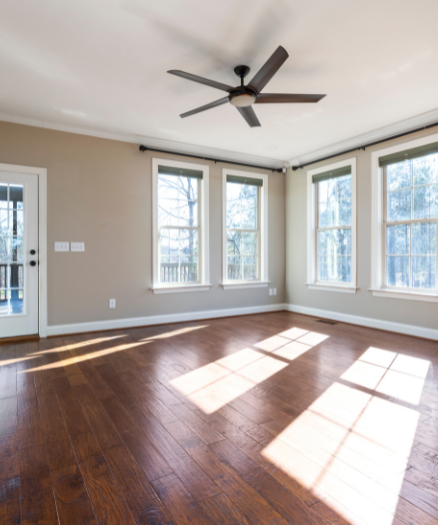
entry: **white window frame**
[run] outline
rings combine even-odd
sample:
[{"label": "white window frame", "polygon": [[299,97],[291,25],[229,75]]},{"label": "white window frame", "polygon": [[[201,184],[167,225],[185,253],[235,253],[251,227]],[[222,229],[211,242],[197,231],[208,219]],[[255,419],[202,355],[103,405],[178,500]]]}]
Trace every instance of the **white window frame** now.
[{"label": "white window frame", "polygon": [[[268,176],[264,174],[254,173],[243,171],[224,168],[222,171],[222,252],[223,259],[222,264],[222,281],[221,285],[224,290],[247,288],[260,288],[269,286],[268,273]],[[228,280],[227,267],[227,192],[227,175],[231,175],[258,179],[262,180],[263,184],[260,188],[260,200],[259,205],[260,215],[259,219],[260,231],[260,250],[259,257],[260,271],[258,280]]]},{"label": "white window frame", "polygon": [[[370,290],[374,296],[380,297],[429,302],[438,302],[438,293],[425,291],[415,289],[411,288],[407,289],[388,287],[386,285],[386,258],[385,235],[384,228],[386,227],[385,218],[385,204],[384,199],[386,192],[384,185],[384,170],[379,165],[379,158],[388,155],[426,145],[431,143],[438,142],[438,133],[424,137],[376,151],[372,153],[372,222],[371,226],[372,230],[371,263],[372,261],[371,286]],[[431,222],[426,219],[425,222]]]},{"label": "white window frame", "polygon": [[[355,157],[307,171],[307,283],[307,287],[312,290],[320,290],[355,294],[357,290],[357,202],[356,187],[356,157]],[[351,283],[345,283],[317,281],[317,228],[318,212],[317,191],[316,184],[313,183],[313,176],[321,173],[345,167],[351,167],[351,193],[352,197],[351,208],[352,217],[351,224]]]},{"label": "white window frame", "polygon": [[[206,291],[212,286],[209,281],[209,167],[206,165],[176,161],[166,159],[152,158],[152,230],[153,284],[151,288],[154,294]],[[198,264],[199,283],[161,283],[159,279],[159,260],[158,207],[158,169],[159,165],[179,168],[197,170],[203,171],[203,178],[199,181],[198,200],[200,223],[200,230]]]}]

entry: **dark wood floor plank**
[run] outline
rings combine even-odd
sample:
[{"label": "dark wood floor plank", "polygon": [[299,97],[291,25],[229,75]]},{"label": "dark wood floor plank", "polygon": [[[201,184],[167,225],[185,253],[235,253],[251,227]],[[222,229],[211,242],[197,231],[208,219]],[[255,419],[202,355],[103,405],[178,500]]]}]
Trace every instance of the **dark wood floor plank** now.
[{"label": "dark wood floor plank", "polygon": [[205,525],[212,523],[209,519],[204,511],[197,503],[178,478],[176,475],[171,475],[154,481],[153,485],[161,500],[169,511],[176,525],[184,525],[188,524],[199,525]]},{"label": "dark wood floor plank", "polygon": [[72,442],[76,455],[78,461],[81,462],[88,458],[93,457],[99,457],[103,455],[102,451],[93,433],[91,432],[87,432],[80,434],[76,434],[71,437]]},{"label": "dark wood floor plank", "polygon": [[78,524],[97,525],[97,523],[92,505],[81,474],[77,465],[70,466],[51,471],[52,482],[55,494],[56,503],[59,519],[61,524]]},{"label": "dark wood floor plank", "polygon": [[20,490],[20,475],[16,475],[0,480],[0,523],[11,525],[20,525],[21,523]]},{"label": "dark wood floor plank", "polygon": [[[179,420],[183,421],[186,426],[193,432],[206,444],[212,444],[225,438],[202,419],[194,412],[185,405],[182,405],[175,410],[174,415],[178,416]],[[164,421],[165,425],[169,421]]]},{"label": "dark wood floor plank", "polygon": [[18,415],[17,396],[0,399],[0,438],[4,437],[11,434],[15,434],[17,430]]},{"label": "dark wood floor plank", "polygon": [[0,360],[0,399],[4,398],[13,397],[17,395],[17,383],[16,374],[17,368],[15,364],[3,365]]},{"label": "dark wood floor plank", "polygon": [[140,407],[132,407],[131,409],[134,416],[150,441],[161,453],[169,465],[181,480],[186,488],[198,502],[221,492],[219,488],[184,450],[158,421]]},{"label": "dark wood floor plank", "polygon": [[67,387],[57,392],[57,398],[70,436],[81,433],[91,431],[90,427],[79,403],[73,387]]},{"label": "dark wood floor plank", "polygon": [[102,449],[110,448],[122,443],[122,439],[108,416],[100,402],[97,398],[89,385],[82,385],[74,387],[74,390],[84,413],[90,426]]},{"label": "dark wood floor plank", "polygon": [[245,481],[228,465],[222,462],[216,454],[208,446],[204,445],[191,450],[191,455],[216,482],[222,490],[249,520],[249,521],[255,525],[270,523],[274,523],[278,525],[286,525],[287,521],[257,492]]},{"label": "dark wood floor plank", "polygon": [[159,448],[154,447],[148,438],[137,425],[117,398],[112,398],[102,401],[104,407],[111,420],[129,449],[139,463],[146,474],[149,480],[159,479],[172,473],[172,470],[164,459],[162,454],[158,453]]},{"label": "dark wood floor plank", "polygon": [[19,470],[18,439],[17,434],[10,434],[0,439],[0,481],[8,479],[19,475]]},{"label": "dark wood floor plank", "polygon": [[222,493],[201,502],[200,505],[203,509],[205,513],[215,525],[252,525],[247,519],[230,500],[226,495]]},{"label": "dark wood floor plank", "polygon": [[135,521],[132,516],[116,482],[103,456],[97,457],[90,457],[80,462],[80,469],[83,477],[91,500],[94,508],[98,523],[105,523],[117,525],[135,525]]},{"label": "dark wood floor plank", "polygon": [[148,508],[157,505],[157,495],[145,474],[125,445],[120,445],[105,451],[105,457],[110,468],[116,480],[135,519],[137,520],[141,514],[145,515]]},{"label": "dark wood floor plank", "polygon": [[83,361],[78,365],[86,378],[89,384],[92,388],[97,398],[101,400],[116,396],[110,388],[90,361]]},{"label": "dark wood floor plank", "polygon": [[20,450],[20,466],[22,521],[23,525],[33,525],[37,523],[48,524],[57,523],[57,515],[46,450],[44,445],[35,445]]},{"label": "dark wood floor plank", "polygon": [[47,447],[47,451],[50,467],[53,470],[77,464],[73,449],[57,399],[53,393],[48,395],[42,395],[38,396],[38,400],[45,440]]},{"label": "dark wood floor plank", "polygon": [[299,523],[305,525],[316,525],[321,523],[321,518],[299,498],[289,491],[278,481],[267,473],[263,468],[259,467],[243,453],[227,441],[222,441],[210,446],[222,461],[226,462],[233,469],[255,490],[262,496],[283,516],[292,523]]}]

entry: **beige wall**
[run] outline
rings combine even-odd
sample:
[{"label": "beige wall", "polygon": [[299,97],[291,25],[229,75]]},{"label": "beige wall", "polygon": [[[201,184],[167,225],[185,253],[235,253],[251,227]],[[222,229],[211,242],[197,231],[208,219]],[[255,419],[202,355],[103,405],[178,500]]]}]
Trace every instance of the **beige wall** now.
[{"label": "beige wall", "polygon": [[[0,163],[42,167],[48,169],[48,325],[54,325],[169,314],[175,313],[284,303],[285,286],[285,178],[283,174],[261,171],[269,174],[269,278],[277,289],[277,296],[269,296],[267,288],[225,291],[219,285],[221,278],[222,230],[221,226],[222,168],[229,165],[199,162],[210,166],[210,280],[213,286],[209,292],[201,292],[154,295],[150,289],[152,281],[151,180],[152,156],[177,160],[177,156],[139,152],[138,145],[33,127],[0,122]],[[54,241],[85,242],[85,253],[54,253]],[[117,307],[114,311],[108,308],[108,298],[116,298]],[[194,159],[179,158],[191,162],[198,162]]]},{"label": "beige wall", "polygon": [[[423,132],[400,139],[389,141],[371,148],[342,156],[295,171],[288,169],[286,185],[286,236],[287,240],[286,261],[286,279],[287,283],[286,298],[287,303],[296,305],[382,320],[430,328],[438,329],[438,304],[387,298],[375,297],[368,290],[371,285],[371,152],[437,132],[436,128],[427,132]],[[356,157],[357,161],[357,266],[358,276],[357,281],[359,289],[356,294],[347,294],[336,292],[309,290],[305,284],[307,280],[307,253],[306,220],[307,170],[333,163],[350,157]]]}]

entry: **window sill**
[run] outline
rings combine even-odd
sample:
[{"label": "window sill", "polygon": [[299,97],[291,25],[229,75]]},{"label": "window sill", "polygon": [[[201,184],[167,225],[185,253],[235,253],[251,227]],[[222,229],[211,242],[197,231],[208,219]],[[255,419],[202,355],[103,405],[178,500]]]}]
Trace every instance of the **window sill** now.
[{"label": "window sill", "polygon": [[221,287],[222,286],[224,290],[234,289],[253,288],[263,288],[268,286],[270,282],[266,281],[238,281],[234,282],[225,282],[221,283]]},{"label": "window sill", "polygon": [[410,300],[428,302],[433,302],[438,303],[438,294],[434,293],[426,293],[414,291],[407,291],[395,290],[382,288],[380,289],[368,289],[372,292],[373,296],[390,298],[397,299]]},{"label": "window sill", "polygon": [[332,283],[328,284],[316,283],[306,283],[308,289],[313,290],[319,290],[333,292],[339,292],[343,293],[356,294],[358,288],[354,286],[348,285],[340,285]]},{"label": "window sill", "polygon": [[183,285],[161,286],[150,287],[154,294],[182,293],[187,292],[193,292],[208,291],[214,285],[210,284],[195,284],[191,285]]}]

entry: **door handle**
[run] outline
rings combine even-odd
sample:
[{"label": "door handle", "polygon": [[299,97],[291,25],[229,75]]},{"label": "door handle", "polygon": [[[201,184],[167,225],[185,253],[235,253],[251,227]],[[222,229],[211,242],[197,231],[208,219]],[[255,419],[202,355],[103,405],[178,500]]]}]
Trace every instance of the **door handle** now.
[{"label": "door handle", "polygon": [[30,260],[30,266],[36,266],[37,262],[36,264],[36,261],[32,260],[31,262]]}]

